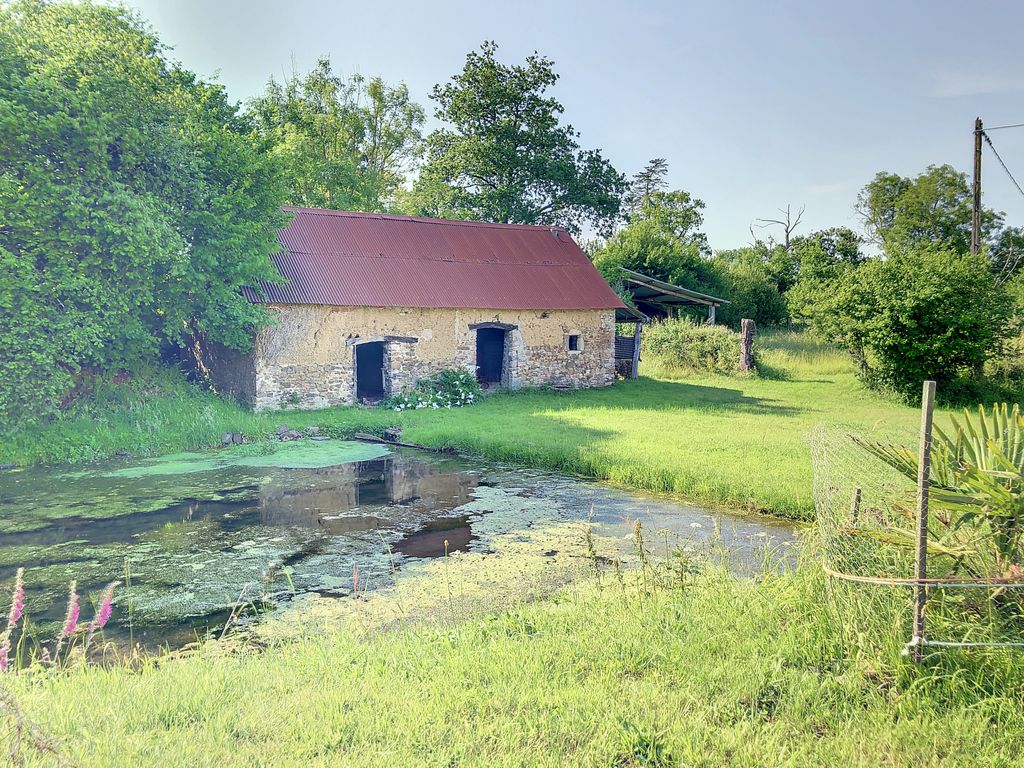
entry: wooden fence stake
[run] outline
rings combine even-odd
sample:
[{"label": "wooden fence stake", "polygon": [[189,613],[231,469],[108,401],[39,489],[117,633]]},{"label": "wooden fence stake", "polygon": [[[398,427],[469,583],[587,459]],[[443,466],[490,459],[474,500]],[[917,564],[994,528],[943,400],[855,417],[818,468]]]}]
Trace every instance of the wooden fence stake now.
[{"label": "wooden fence stake", "polygon": [[858,520],[860,504],[861,503],[862,489],[855,486],[851,506],[851,524],[856,525]]},{"label": "wooden fence stake", "polygon": [[[918,470],[915,579],[920,581],[926,578],[927,570],[928,518],[930,462],[934,402],[936,382],[928,379],[923,385],[921,412],[921,425]],[[922,660],[925,637],[925,615],[926,589],[924,584],[919,583],[914,586],[913,635],[910,643],[912,657],[915,663]]]},{"label": "wooden fence stake", "polygon": [[750,319],[741,319],[740,344],[740,352],[738,370],[745,372],[750,371],[754,368],[753,352],[752,348],[755,334],[755,322]]},{"label": "wooden fence stake", "polygon": [[634,346],[633,351],[631,377],[633,380],[638,379],[639,372],[638,371],[640,358],[641,344],[642,322],[635,322]]}]

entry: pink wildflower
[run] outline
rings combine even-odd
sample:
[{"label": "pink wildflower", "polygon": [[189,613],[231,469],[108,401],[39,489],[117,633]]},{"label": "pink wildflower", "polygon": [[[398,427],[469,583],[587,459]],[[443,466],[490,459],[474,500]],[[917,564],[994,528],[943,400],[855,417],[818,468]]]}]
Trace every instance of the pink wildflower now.
[{"label": "pink wildflower", "polygon": [[63,628],[61,633],[63,637],[67,637],[74,633],[78,625],[80,613],[79,597],[76,590],[76,581],[71,581],[69,589],[67,611]]},{"label": "pink wildflower", "polygon": [[6,672],[9,666],[10,660],[10,632],[4,632],[3,639],[0,643],[0,673]]},{"label": "pink wildflower", "polygon": [[120,582],[114,581],[109,584],[103,592],[98,610],[94,619],[89,626],[89,631],[90,635],[96,631],[102,629],[111,617],[113,604],[113,594]]},{"label": "pink wildflower", "polygon": [[16,573],[15,583],[11,598],[11,605],[8,617],[8,630],[12,631],[17,623],[23,615],[25,606],[25,593],[23,580],[24,572],[24,568],[19,568]]}]

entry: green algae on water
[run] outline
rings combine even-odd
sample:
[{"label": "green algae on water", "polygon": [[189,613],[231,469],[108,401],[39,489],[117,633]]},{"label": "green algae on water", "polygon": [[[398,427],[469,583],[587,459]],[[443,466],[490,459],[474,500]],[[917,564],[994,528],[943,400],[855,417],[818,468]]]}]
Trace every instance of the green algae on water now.
[{"label": "green algae on water", "polygon": [[[287,442],[262,444],[261,448],[267,445],[274,446],[273,451],[254,450],[248,446],[233,446],[213,452],[174,454],[143,462],[139,465],[101,472],[103,477],[142,477],[156,475],[177,475],[218,470],[233,467],[300,469],[313,469],[376,459],[388,454],[388,448],[384,445],[351,441],[320,441],[299,440]],[[85,473],[74,473],[76,477]]]}]

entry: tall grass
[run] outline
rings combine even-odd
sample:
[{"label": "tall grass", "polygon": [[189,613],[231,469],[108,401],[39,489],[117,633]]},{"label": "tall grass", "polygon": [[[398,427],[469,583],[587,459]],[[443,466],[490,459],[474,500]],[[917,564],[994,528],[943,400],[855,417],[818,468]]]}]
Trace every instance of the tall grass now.
[{"label": "tall grass", "polygon": [[[612,572],[564,590],[554,598],[455,623],[406,625],[390,631],[362,634],[349,626],[327,625],[323,632],[258,650],[218,651],[149,663],[141,669],[82,667],[58,676],[22,676],[8,681],[25,716],[55,740],[61,753],[79,765],[249,766],[264,765],[666,766],[1013,765],[1024,747],[1023,668],[1013,657],[942,655],[920,669],[900,657],[905,613],[897,600],[855,613],[835,596],[819,570],[767,568],[757,579],[737,579],[709,559],[689,559],[680,564],[648,565],[662,574]],[[31,765],[46,765],[48,756],[22,750]]]},{"label": "tall grass", "polygon": [[[118,452],[134,456],[144,456],[209,448],[219,445],[224,432],[239,432],[254,440],[269,438],[282,422],[296,427],[322,423],[318,414],[302,411],[255,414],[229,398],[218,396],[200,387],[188,383],[176,372],[164,371],[120,386],[100,385],[65,414],[47,423],[2,430],[3,440],[0,444],[0,463],[74,463],[108,458]],[[330,420],[338,429],[350,432],[375,430],[393,420],[387,412],[359,408],[335,409]]]}]

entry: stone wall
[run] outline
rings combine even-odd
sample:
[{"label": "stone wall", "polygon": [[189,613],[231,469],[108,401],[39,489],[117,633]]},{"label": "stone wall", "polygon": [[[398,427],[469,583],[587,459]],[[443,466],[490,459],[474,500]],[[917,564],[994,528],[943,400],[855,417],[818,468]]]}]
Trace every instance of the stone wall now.
[{"label": "stone wall", "polygon": [[255,356],[252,352],[242,353],[217,343],[213,343],[206,349],[204,363],[210,372],[211,380],[217,391],[229,394],[241,401],[251,404],[255,402],[257,392],[255,366]]},{"label": "stone wall", "polygon": [[[506,333],[506,353],[503,369],[503,386],[514,388],[529,386],[583,387],[606,386],[614,382],[613,340],[615,327],[613,310],[489,310],[397,308],[364,308],[299,305],[269,306],[276,321],[258,333],[252,358],[254,393],[245,397],[257,410],[291,407],[318,408],[355,402],[354,347],[366,341],[385,341],[386,384],[392,394],[446,368],[463,368],[476,372],[476,331],[469,326],[493,323],[512,327]],[[578,350],[569,350],[569,335],[578,335]]]}]

